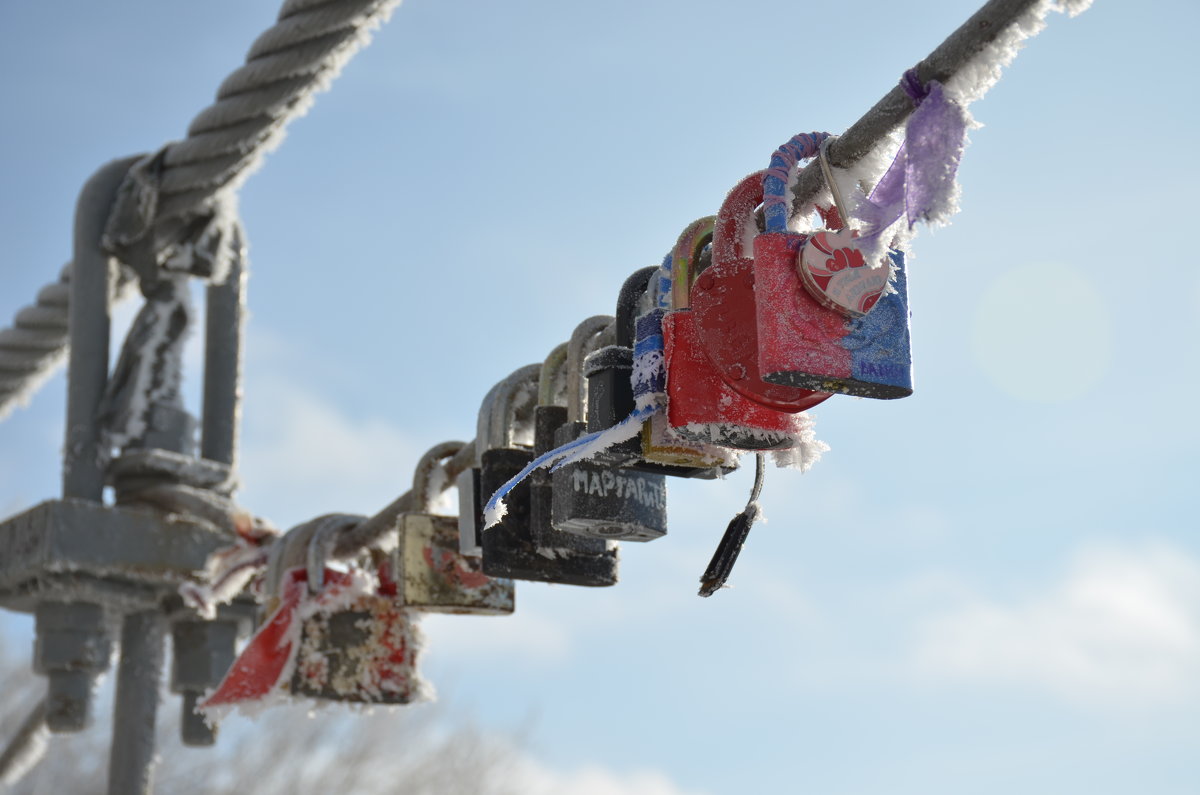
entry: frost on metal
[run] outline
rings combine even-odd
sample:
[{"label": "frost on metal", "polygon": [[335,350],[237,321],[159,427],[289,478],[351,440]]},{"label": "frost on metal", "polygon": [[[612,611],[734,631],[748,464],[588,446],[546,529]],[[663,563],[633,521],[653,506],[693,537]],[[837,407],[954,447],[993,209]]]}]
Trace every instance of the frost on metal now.
[{"label": "frost on metal", "polygon": [[417,657],[424,638],[415,618],[417,614],[399,605],[396,599],[364,593],[342,610],[322,610],[302,619],[302,634],[290,684],[291,693],[336,701],[378,704],[406,704],[432,698],[432,688],[417,671]]},{"label": "frost on metal", "polygon": [[830,451],[829,444],[815,438],[814,419],[807,413],[803,413],[799,416],[804,420],[801,427],[794,436],[795,444],[791,448],[771,451],[770,455],[777,467],[796,469],[802,472],[806,472],[819,461],[823,453]]},{"label": "frost on metal", "polygon": [[432,690],[417,671],[417,660],[423,641],[415,613],[402,606],[395,597],[381,594],[378,576],[357,566],[348,571],[324,570],[325,584],[316,594],[309,591],[306,567],[297,567],[285,572],[285,584],[272,613],[265,619],[216,689],[198,707],[208,719],[218,719],[233,709],[252,716],[269,706],[301,697],[357,703],[403,704],[432,697]]},{"label": "frost on metal", "polygon": [[[946,96],[960,107],[967,131],[983,126],[974,120],[968,109],[971,103],[983,97],[1000,78],[1004,68],[1013,61],[1026,40],[1038,34],[1045,26],[1048,13],[1061,12],[1073,17],[1089,8],[1092,0],[1039,0],[996,35],[994,39],[956,71],[944,86]],[[847,168],[833,170],[833,176],[849,205],[848,211],[852,218],[863,217],[868,196],[894,161],[905,138],[906,125],[902,125],[880,140],[869,153]],[[935,225],[945,225],[959,210],[960,187],[955,180],[941,195],[924,220]],[[888,246],[907,251],[915,233],[911,224],[896,222],[878,234],[876,246],[867,254],[880,254]],[[797,212],[790,225],[794,232],[809,232],[817,225],[811,215]],[[825,186],[813,200],[825,206],[833,201],[831,191]],[[969,142],[964,135],[963,145]],[[868,256],[872,262],[878,257]]]},{"label": "frost on metal", "polygon": [[[0,421],[4,421],[15,408],[26,406],[31,398],[67,359],[71,264],[63,267],[58,280],[43,287],[38,293],[34,304],[25,306],[17,312],[11,327],[0,329]],[[132,292],[134,281],[131,270],[114,264],[110,272],[110,294],[113,304],[123,300]]]},{"label": "frost on metal", "polygon": [[[690,423],[676,430],[689,439],[719,446],[727,446],[731,438],[753,438],[762,444],[759,449],[765,451],[773,450],[786,454],[795,450],[799,459],[808,462],[802,469],[808,469],[828,446],[813,437],[811,416],[805,411],[793,415],[792,427],[788,432],[758,429],[738,424],[722,423]],[[780,460],[790,461],[794,458],[786,456]]]},{"label": "frost on metal", "polygon": [[191,327],[192,311],[186,276],[175,275],[162,278],[155,293],[149,297],[132,324],[106,391],[100,410],[106,449],[120,448],[143,437],[150,425],[150,413],[155,403],[169,403],[178,399],[182,375],[182,353],[187,334]]},{"label": "frost on metal", "polygon": [[181,584],[178,591],[186,605],[196,610],[202,618],[211,619],[216,618],[216,610],[219,605],[228,604],[250,584],[267,566],[270,550],[260,543],[240,537],[235,544],[217,551],[210,556],[198,579]]},{"label": "frost on metal", "polygon": [[1040,0],[996,36],[993,42],[985,47],[956,73],[946,84],[948,94],[965,107],[984,96],[991,87],[1000,79],[1003,69],[1013,61],[1026,40],[1040,33],[1045,28],[1047,15],[1053,11],[1076,16],[1089,8],[1093,0]]}]

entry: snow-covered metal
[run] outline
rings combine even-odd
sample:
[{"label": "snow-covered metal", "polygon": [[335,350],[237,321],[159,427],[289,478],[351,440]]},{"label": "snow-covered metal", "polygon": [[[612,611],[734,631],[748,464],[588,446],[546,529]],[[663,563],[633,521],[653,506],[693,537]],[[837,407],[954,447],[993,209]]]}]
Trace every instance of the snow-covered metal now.
[{"label": "snow-covered metal", "polygon": [[[400,0],[285,0],[276,22],[252,44],[245,62],[220,85],[215,102],[192,119],[185,140],[171,143],[138,161],[139,167],[124,184],[120,203],[105,206],[109,251],[121,255],[143,240],[151,239],[154,254],[161,254],[181,242],[195,219],[227,213],[239,185],[261,164],[264,155],[281,143],[288,123],[307,112],[317,92],[328,88],[349,59],[370,41],[371,32],[388,19]],[[0,330],[0,419],[27,398],[62,361],[67,342],[70,270],[68,265],[58,280],[40,290],[36,303],[19,311],[12,327]],[[115,275],[114,298],[128,296],[133,277],[122,269]]]}]

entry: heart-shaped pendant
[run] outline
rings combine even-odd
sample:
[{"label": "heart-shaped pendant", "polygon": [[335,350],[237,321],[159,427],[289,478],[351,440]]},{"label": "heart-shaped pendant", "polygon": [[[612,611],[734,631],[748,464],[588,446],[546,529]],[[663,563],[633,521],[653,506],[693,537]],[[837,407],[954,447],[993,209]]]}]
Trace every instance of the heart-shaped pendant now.
[{"label": "heart-shaped pendant", "polygon": [[885,292],[890,275],[890,269],[885,263],[873,268],[866,264],[862,253],[853,240],[859,233],[855,230],[829,231],[825,230],[811,236],[799,254],[797,265],[803,283],[815,300],[823,305],[853,317],[866,315],[875,305]]}]

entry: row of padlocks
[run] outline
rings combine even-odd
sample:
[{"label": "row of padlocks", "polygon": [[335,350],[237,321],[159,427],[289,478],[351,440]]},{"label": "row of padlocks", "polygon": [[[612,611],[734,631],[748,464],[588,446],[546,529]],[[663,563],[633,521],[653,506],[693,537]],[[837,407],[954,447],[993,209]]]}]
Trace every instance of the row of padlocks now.
[{"label": "row of padlocks", "polygon": [[[908,310],[903,257],[894,250],[881,263],[866,262],[837,210],[819,208],[826,228],[804,233],[787,230],[788,213],[768,213],[761,232],[756,211],[764,202],[766,171],[740,181],[715,215],[688,225],[661,266],[637,270],[620,290],[615,317],[595,317],[581,323],[543,362],[519,368],[489,391],[480,408],[470,465],[455,477],[459,500],[458,519],[431,513],[434,492],[452,485],[442,463],[461,451],[453,444],[430,451],[417,467],[412,510],[400,517],[392,550],[370,552],[349,572],[325,566],[325,554],[336,520],[303,524],[278,542],[267,571],[263,626],[208,703],[209,707],[262,697],[273,689],[316,698],[404,704],[422,695],[415,616],[427,611],[485,615],[512,613],[515,580],[604,587],[618,581],[618,541],[647,542],[667,534],[666,477],[713,478],[736,468],[739,453],[787,449],[800,443],[808,423],[801,413],[837,394],[889,399],[911,394]],[[485,503],[503,491],[505,511],[485,524]],[[537,463],[575,448],[552,469]],[[816,138],[801,156],[813,157]]]}]

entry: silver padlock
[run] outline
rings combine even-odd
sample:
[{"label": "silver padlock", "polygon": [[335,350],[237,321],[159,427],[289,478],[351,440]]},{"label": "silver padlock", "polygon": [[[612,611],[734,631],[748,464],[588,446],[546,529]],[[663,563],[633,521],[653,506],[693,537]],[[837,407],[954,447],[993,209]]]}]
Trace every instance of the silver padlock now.
[{"label": "silver padlock", "polygon": [[480,615],[503,615],[512,613],[514,608],[514,585],[511,579],[491,577],[484,573],[481,558],[465,555],[459,550],[458,518],[432,514],[431,504],[435,498],[431,475],[439,469],[439,461],[457,454],[465,444],[461,442],[449,442],[435,447],[422,457],[416,467],[412,492],[413,511],[402,514],[398,521],[399,538],[395,556],[395,581],[406,606],[420,611]]}]

